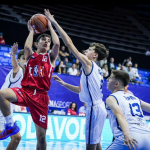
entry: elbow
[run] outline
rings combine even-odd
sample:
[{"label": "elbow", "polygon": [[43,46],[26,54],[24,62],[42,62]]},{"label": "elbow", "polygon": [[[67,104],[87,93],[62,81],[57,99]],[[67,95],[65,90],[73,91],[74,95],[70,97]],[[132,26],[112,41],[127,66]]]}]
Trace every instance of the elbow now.
[{"label": "elbow", "polygon": [[24,46],[24,50],[30,50],[32,48],[30,46],[26,45]]},{"label": "elbow", "polygon": [[55,47],[59,48],[60,46],[60,42],[58,42],[54,44],[55,46]]},{"label": "elbow", "polygon": [[70,39],[69,41],[67,41],[65,45],[68,47],[70,47],[74,44],[73,43]]}]

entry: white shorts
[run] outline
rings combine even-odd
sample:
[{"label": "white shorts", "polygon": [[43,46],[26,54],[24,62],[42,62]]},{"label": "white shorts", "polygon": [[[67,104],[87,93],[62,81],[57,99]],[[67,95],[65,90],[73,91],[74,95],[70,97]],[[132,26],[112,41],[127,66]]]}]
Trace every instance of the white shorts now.
[{"label": "white shorts", "polygon": [[101,102],[95,102],[98,103],[93,105],[95,106],[90,106],[92,105],[87,103],[86,112],[86,128],[85,135],[86,143],[89,144],[97,144],[101,141],[102,131],[106,118],[107,114],[105,107],[105,105],[103,101],[99,101]]},{"label": "white shorts", "polygon": [[[135,146],[135,149],[138,150],[150,150],[150,143],[149,141],[150,137],[150,133],[144,134],[143,133],[131,132],[130,134],[133,138],[137,140],[138,144],[137,142],[138,147]],[[115,138],[114,142],[105,150],[129,150],[128,146],[124,146],[123,143],[124,145],[124,136],[123,135],[119,136],[118,138]],[[132,146],[130,145],[132,149],[133,150]]]},{"label": "white shorts", "polygon": [[[1,111],[0,112],[0,129],[2,132],[5,128],[4,126],[5,124],[5,119]],[[15,107],[15,105],[14,104],[10,103],[10,107],[11,113],[12,115]]]}]

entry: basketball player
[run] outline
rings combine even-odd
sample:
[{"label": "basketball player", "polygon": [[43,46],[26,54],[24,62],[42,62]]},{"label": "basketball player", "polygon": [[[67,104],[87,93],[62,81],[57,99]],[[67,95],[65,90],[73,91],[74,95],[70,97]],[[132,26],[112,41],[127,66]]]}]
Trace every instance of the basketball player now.
[{"label": "basketball player", "polygon": [[[5,131],[4,129],[4,134],[2,134],[0,139],[4,139],[8,137],[13,134],[14,134],[14,129],[18,126],[13,122],[8,103],[11,102],[17,105],[29,107],[30,112],[34,123],[35,124],[37,140],[37,145],[36,149],[39,150],[46,150],[46,133],[48,117],[48,106],[49,102],[48,91],[50,88],[51,82],[50,82],[52,74],[59,51],[60,44],[59,39],[52,26],[51,25],[50,21],[48,21],[48,26],[51,35],[46,34],[42,34],[38,37],[37,38],[37,48],[36,52],[33,52],[32,49],[33,37],[35,33],[34,30],[31,25],[31,20],[28,21],[28,26],[29,34],[26,40],[24,48],[25,52],[24,53],[26,62],[25,65],[25,71],[24,76],[21,83],[22,88],[9,88],[1,90],[0,91],[0,108],[6,120]],[[51,37],[52,36],[53,45],[51,53],[47,53],[47,52],[50,48],[51,41]]]},{"label": "basketball player", "polygon": [[[128,90],[129,85],[127,85],[126,87],[125,85],[124,91],[129,93],[132,94],[134,94],[132,92]],[[115,139],[113,136],[112,143]]]},{"label": "basketball player", "polygon": [[141,150],[149,150],[150,146],[150,141],[149,143],[150,135],[150,130],[144,118],[142,109],[143,110],[149,112],[150,112],[150,104],[146,103],[142,101],[137,97],[130,93],[124,91],[125,87],[126,86],[127,86],[130,80],[129,76],[126,72],[119,70],[114,70],[111,75],[107,80],[107,89],[111,91],[112,93],[106,100],[106,106],[107,112],[109,116],[109,120],[113,135],[115,138],[114,142],[106,149],[109,150],[117,150],[115,149],[122,150],[132,149]]},{"label": "basketball player", "polygon": [[86,137],[86,149],[89,150],[101,150],[101,146],[100,143],[103,126],[106,118],[107,113],[105,107],[104,103],[102,99],[103,96],[102,91],[103,80],[103,76],[101,68],[100,69],[96,63],[96,62],[105,58],[108,57],[108,51],[104,45],[102,44],[96,43],[92,43],[89,47],[85,52],[85,56],[77,50],[69,36],[66,33],[59,25],[50,13],[49,10],[45,10],[45,14],[47,17],[55,27],[58,32],[64,43],[68,48],[71,53],[81,62],[83,71],[82,72],[80,83],[80,86],[74,86],[66,83],[61,80],[58,76],[54,75],[53,78],[62,85],[73,92],[78,93],[81,101],[86,103],[87,107],[86,108],[86,129],[85,133]]},{"label": "basketball player", "polygon": [[[18,63],[16,59],[16,54],[18,50],[18,44],[16,43],[15,42],[11,48],[11,57],[12,69],[8,74],[6,77],[5,81],[1,88],[2,89],[4,89],[14,87],[21,87],[21,81],[23,77],[23,71],[25,60],[24,53],[24,49],[20,50],[18,54]],[[21,136],[19,132],[15,134],[9,137],[11,137],[11,140],[6,150],[16,150],[17,147],[21,139]],[[0,133],[3,129],[4,130],[5,123],[5,119],[1,111],[0,112]],[[14,104],[10,103],[9,105],[10,105],[11,114],[13,114],[14,108]],[[1,138],[1,134],[0,136]]]}]

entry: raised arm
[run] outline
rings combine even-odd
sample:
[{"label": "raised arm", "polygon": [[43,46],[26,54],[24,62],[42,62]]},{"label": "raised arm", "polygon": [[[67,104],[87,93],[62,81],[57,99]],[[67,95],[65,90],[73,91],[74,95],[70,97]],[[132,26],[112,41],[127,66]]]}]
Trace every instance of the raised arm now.
[{"label": "raised arm", "polygon": [[130,143],[133,148],[134,148],[134,145],[137,146],[136,142],[138,142],[130,136],[130,134],[127,122],[125,117],[122,112],[122,111],[117,103],[115,98],[113,96],[109,96],[106,100],[106,103],[109,108],[110,108],[117,119],[120,126],[123,132],[124,136],[124,145],[128,145],[129,149],[131,150]]},{"label": "raised arm", "polygon": [[76,58],[78,58],[81,63],[83,67],[83,68],[87,66],[87,65],[91,66],[92,64],[90,60],[88,60],[88,58],[77,50],[72,41],[68,35],[66,33],[60,26],[56,21],[53,16],[53,15],[50,14],[49,10],[45,9],[44,8],[45,14],[48,18],[52,24],[53,24],[58,32],[64,43]]},{"label": "raised arm", "polygon": [[32,48],[33,42],[34,30],[31,25],[31,19],[30,21],[29,19],[28,23],[27,27],[28,25],[29,34],[26,40],[24,47],[25,52],[24,53],[26,61],[27,61],[32,54],[33,53]]},{"label": "raised arm", "polygon": [[52,50],[50,54],[52,61],[53,62],[55,62],[59,53],[60,43],[58,35],[57,35],[52,26],[49,20],[48,21],[48,28],[49,28],[52,39],[53,45]]},{"label": "raised arm", "polygon": [[10,51],[11,56],[11,60],[13,71],[13,79],[17,73],[19,69],[19,67],[18,63],[16,59],[16,54],[18,50],[18,44],[16,43],[15,42],[11,48],[11,53]]},{"label": "raised arm", "polygon": [[150,113],[150,104],[141,100],[141,106],[142,110],[146,111],[146,112]]},{"label": "raised arm", "polygon": [[79,86],[75,86],[68,84],[62,80],[56,75],[54,75],[52,76],[54,80],[58,82],[58,83],[66,88],[71,91],[75,93],[79,94]]}]

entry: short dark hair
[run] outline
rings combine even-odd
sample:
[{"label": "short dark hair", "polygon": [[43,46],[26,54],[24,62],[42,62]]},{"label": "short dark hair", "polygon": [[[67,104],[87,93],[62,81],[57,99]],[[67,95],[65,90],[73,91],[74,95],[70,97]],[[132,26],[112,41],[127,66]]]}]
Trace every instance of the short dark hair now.
[{"label": "short dark hair", "polygon": [[94,49],[97,54],[98,52],[98,56],[97,60],[100,61],[98,60],[103,60],[103,59],[108,57],[109,53],[109,49],[107,49],[104,45],[99,43],[94,43],[94,42],[90,44],[90,48],[91,47],[95,46],[95,49]]},{"label": "short dark hair", "polygon": [[20,59],[23,54],[24,56],[24,49],[21,49],[18,53],[18,59]]},{"label": "short dark hair", "polygon": [[75,110],[77,113],[77,104],[74,102],[71,103],[69,108],[71,109],[72,108],[72,104],[75,103],[76,105]]},{"label": "short dark hair", "polygon": [[130,80],[129,74],[127,72],[120,70],[113,70],[112,73],[114,75],[115,79],[119,79],[122,83],[122,84],[124,87],[128,85]]},{"label": "short dark hair", "polygon": [[44,33],[40,35],[39,35],[36,40],[37,44],[38,43],[41,37],[49,37],[51,40],[51,36],[48,34]]}]

